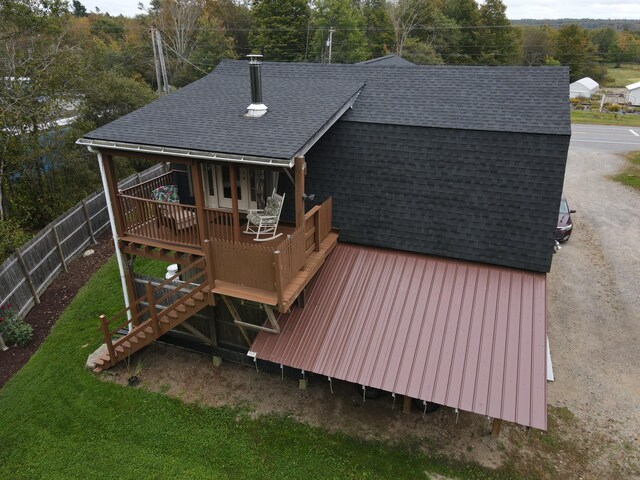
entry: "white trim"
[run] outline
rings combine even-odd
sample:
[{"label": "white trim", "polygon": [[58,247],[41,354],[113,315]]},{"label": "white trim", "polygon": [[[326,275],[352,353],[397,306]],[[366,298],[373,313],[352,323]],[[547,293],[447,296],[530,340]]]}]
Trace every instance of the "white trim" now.
[{"label": "white trim", "polygon": [[239,163],[261,165],[285,166],[290,168],[294,166],[293,158],[289,160],[254,156],[227,154],[169,147],[160,147],[147,145],[91,139],[83,137],[77,140],[76,144],[89,147],[99,148],[155,154],[164,154],[178,157],[193,158],[234,163]]},{"label": "white trim", "polygon": [[[106,201],[113,239],[115,247],[115,252],[119,269],[125,306],[128,309],[130,305],[127,291],[123,258],[118,246],[118,239],[113,210],[112,200],[110,196],[102,154],[98,151],[94,151],[97,155],[101,175]],[[128,320],[131,320],[131,311],[127,309],[127,316]],[[132,330],[132,324],[129,324],[129,329]]]}]

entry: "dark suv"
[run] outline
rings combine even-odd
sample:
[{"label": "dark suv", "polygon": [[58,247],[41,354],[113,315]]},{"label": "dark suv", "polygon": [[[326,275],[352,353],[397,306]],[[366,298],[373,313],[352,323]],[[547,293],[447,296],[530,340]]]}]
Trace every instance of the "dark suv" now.
[{"label": "dark suv", "polygon": [[570,210],[568,204],[566,197],[563,192],[561,200],[557,226],[556,233],[556,240],[560,242],[564,242],[568,240],[572,232],[573,225],[571,217],[571,213],[575,213],[577,210]]}]

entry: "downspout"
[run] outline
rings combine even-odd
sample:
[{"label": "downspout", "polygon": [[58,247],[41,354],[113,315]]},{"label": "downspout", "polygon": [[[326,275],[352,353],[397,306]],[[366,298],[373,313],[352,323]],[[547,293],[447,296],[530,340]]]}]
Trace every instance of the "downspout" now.
[{"label": "downspout", "polygon": [[[125,306],[127,309],[127,319],[131,321],[131,312],[129,309],[130,306],[126,282],[124,261],[121,253],[118,247],[118,238],[115,224],[115,220],[113,210],[113,206],[108,187],[106,173],[102,156],[100,151],[89,146],[88,150],[93,153],[97,154],[100,172],[104,190],[112,234],[115,248],[115,252],[119,269]],[[128,323],[130,332],[132,328],[132,323]]]}]

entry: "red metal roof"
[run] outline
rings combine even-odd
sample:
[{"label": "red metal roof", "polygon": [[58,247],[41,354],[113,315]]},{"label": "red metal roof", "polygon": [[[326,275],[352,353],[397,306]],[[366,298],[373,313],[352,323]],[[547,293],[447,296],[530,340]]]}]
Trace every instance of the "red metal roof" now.
[{"label": "red metal roof", "polygon": [[546,274],[495,266],[341,243],[330,256],[321,271],[303,309],[296,308],[288,315],[280,315],[281,334],[260,332],[251,348],[258,358],[327,376],[545,430],[547,425],[546,369]]}]

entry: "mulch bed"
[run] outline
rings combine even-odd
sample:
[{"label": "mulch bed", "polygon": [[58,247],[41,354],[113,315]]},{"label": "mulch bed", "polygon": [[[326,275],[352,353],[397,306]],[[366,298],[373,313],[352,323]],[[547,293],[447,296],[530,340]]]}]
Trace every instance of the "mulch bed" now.
[{"label": "mulch bed", "polygon": [[86,257],[80,256],[69,265],[69,272],[64,272],[59,275],[40,298],[41,303],[37,305],[27,314],[25,321],[33,327],[33,341],[25,347],[11,346],[7,351],[0,351],[0,388],[4,385],[29,359],[47,337],[56,321],[71,302],[78,291],[89,279],[114,253],[114,245],[110,233],[104,233],[98,240],[98,244],[86,248],[96,251],[93,255]]}]

